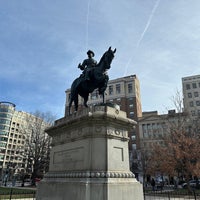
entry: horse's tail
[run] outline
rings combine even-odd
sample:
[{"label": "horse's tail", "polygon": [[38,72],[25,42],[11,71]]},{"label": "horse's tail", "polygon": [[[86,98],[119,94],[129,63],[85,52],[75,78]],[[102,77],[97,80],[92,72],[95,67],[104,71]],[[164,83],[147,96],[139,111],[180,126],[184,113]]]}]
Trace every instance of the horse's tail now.
[{"label": "horse's tail", "polygon": [[69,103],[69,115],[70,113],[71,108],[73,101],[75,106],[75,111],[79,110],[78,109],[78,95],[77,88],[80,82],[80,79],[78,78],[74,80],[71,87],[71,91]]},{"label": "horse's tail", "polygon": [[68,113],[70,116],[71,107],[73,100],[70,95],[69,106],[68,107],[69,111],[68,109]]},{"label": "horse's tail", "polygon": [[71,107],[73,102],[74,102],[75,110],[76,112],[78,109],[78,94],[74,89],[71,93],[69,103],[69,114],[70,116]]}]

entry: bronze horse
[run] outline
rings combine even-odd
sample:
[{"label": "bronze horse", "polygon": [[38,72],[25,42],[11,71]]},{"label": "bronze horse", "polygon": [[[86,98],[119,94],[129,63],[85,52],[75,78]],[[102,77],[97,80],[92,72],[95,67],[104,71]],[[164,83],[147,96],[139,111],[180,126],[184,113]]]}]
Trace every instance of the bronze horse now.
[{"label": "bronze horse", "polygon": [[107,74],[106,73],[107,70],[110,69],[110,65],[114,57],[114,52],[115,54],[116,50],[117,49],[113,50],[112,50],[110,46],[109,49],[105,52],[100,60],[100,61],[95,67],[94,66],[90,72],[89,77],[90,75],[90,79],[89,81],[84,79],[84,77],[82,75],[78,78],[73,81],[71,88],[71,93],[69,103],[69,115],[71,107],[73,101],[75,106],[75,111],[79,110],[78,109],[78,95],[79,95],[84,98],[84,106],[87,107],[89,106],[87,104],[89,93],[91,93],[96,89],[98,88],[99,94],[102,95],[103,99],[103,104],[104,102],[104,93],[107,87],[107,85],[109,78]]}]

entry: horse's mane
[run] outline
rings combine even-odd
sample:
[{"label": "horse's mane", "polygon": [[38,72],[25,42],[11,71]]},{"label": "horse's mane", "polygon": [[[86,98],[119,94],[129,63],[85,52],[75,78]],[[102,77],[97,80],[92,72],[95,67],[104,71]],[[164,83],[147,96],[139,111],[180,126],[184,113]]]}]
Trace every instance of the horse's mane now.
[{"label": "horse's mane", "polygon": [[108,51],[106,51],[101,58],[98,64],[99,65],[101,65],[102,61],[103,62],[105,55],[107,52]]}]

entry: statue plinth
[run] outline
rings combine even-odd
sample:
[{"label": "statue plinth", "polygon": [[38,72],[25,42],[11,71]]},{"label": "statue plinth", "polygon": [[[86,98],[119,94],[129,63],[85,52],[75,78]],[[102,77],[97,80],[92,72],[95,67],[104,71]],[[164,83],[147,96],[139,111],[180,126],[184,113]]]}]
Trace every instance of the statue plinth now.
[{"label": "statue plinth", "polygon": [[143,200],[143,195],[142,186],[135,178],[134,174],[129,170],[128,137],[128,131],[133,128],[136,122],[126,117],[126,113],[117,109],[106,106],[96,106],[89,109],[85,109],[80,112],[77,112],[69,116],[56,121],[55,126],[47,130],[47,132],[52,138],[53,148],[52,146],[51,153],[49,171],[45,176],[43,180],[39,183],[37,195],[37,200],[53,200],[57,199],[74,200],[124,200],[128,199]]}]

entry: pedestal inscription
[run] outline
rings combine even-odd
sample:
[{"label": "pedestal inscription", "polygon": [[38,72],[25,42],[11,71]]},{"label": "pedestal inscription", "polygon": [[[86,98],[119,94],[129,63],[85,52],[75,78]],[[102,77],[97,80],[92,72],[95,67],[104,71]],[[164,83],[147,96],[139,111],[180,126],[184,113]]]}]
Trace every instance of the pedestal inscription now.
[{"label": "pedestal inscription", "polygon": [[63,151],[55,152],[54,151],[53,159],[53,163],[56,164],[64,163],[66,164],[70,162],[70,163],[73,162],[82,162],[84,157],[83,156],[84,152],[84,148],[82,147],[78,147],[80,148],[76,148]]}]

